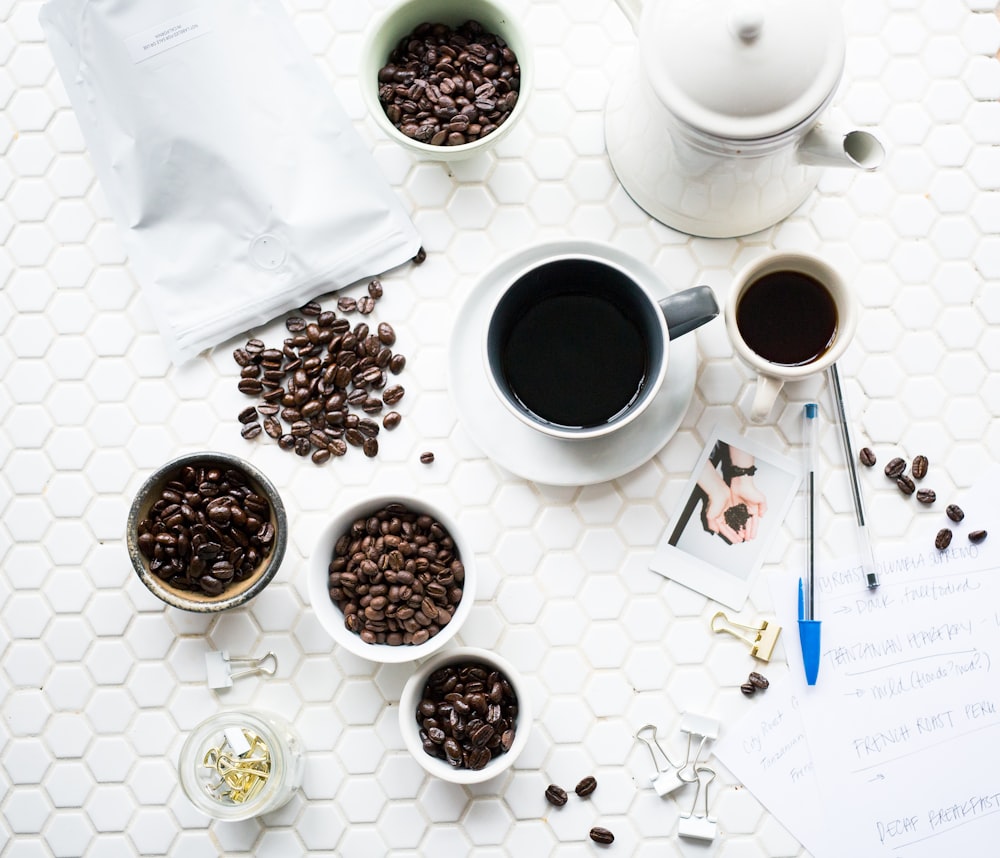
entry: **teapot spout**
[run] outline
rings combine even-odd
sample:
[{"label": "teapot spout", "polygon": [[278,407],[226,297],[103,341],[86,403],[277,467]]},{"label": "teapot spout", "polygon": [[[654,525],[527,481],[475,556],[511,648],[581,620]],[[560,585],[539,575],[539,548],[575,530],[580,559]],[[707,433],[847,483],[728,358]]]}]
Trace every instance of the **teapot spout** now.
[{"label": "teapot spout", "polygon": [[804,137],[798,148],[798,156],[801,163],[821,166],[852,167],[868,171],[877,170],[881,165],[885,156],[884,147],[875,136],[865,131],[853,130],[846,132],[829,130],[816,126]]}]

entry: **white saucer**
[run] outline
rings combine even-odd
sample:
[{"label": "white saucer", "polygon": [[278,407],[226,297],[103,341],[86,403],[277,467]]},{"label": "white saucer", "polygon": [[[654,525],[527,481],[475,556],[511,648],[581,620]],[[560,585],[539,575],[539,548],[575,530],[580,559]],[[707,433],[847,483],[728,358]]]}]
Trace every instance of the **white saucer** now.
[{"label": "white saucer", "polygon": [[523,424],[498,400],[487,377],[482,350],[488,315],[500,291],[519,271],[554,255],[575,253],[602,257],[631,271],[646,283],[653,295],[666,296],[664,284],[653,269],[612,246],[586,241],[563,240],[535,246],[514,254],[485,274],[466,300],[455,321],[449,354],[449,387],[455,406],[473,441],[497,464],[518,476],[538,483],[560,486],[582,486],[608,481],[626,474],[651,459],[677,431],[693,395],[697,365],[697,349],[693,333],[670,343],[667,373],[660,391],[643,413],[626,426],[608,436],[589,440],[563,440],[549,437]]}]

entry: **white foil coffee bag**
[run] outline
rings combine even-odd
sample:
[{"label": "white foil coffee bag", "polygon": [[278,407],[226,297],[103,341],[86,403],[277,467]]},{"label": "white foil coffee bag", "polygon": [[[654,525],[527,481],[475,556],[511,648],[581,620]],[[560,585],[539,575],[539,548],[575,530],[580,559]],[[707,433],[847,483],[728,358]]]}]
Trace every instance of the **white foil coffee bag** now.
[{"label": "white foil coffee bag", "polygon": [[111,210],[123,235],[130,262],[165,339],[171,357],[177,363],[324,293],[381,273],[413,257],[421,245],[416,230],[337,101],[331,85],[299,37],[279,0],[48,0],[39,16]]}]

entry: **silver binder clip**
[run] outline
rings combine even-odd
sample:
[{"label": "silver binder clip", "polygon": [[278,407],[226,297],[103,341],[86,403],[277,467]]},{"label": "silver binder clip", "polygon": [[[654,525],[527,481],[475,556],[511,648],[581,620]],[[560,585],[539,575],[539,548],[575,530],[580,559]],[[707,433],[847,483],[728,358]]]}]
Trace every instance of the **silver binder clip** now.
[{"label": "silver binder clip", "polygon": [[[210,688],[217,689],[232,687],[234,679],[255,674],[274,675],[277,669],[277,657],[272,651],[259,658],[239,657],[231,658],[225,650],[206,652],[205,658],[208,684]],[[245,665],[244,669],[233,672],[232,668],[237,665]]]},{"label": "silver binder clip", "polygon": [[[718,720],[710,717],[686,712],[681,719],[680,730],[688,734],[686,755],[685,760],[677,773],[681,780],[689,783],[697,780],[697,769],[702,763],[701,757],[709,742],[718,738],[720,725]],[[699,741],[696,752],[692,758],[692,750],[696,737]],[[690,769],[690,777],[683,774]]]},{"label": "silver binder clip", "polygon": [[[690,811],[685,814],[681,814],[678,820],[678,834],[683,837],[711,842],[716,837],[717,823],[709,817],[709,804],[708,789],[717,774],[714,770],[706,766],[698,766],[695,770],[697,786]],[[704,815],[698,815],[698,799],[703,790]],[[701,776],[702,772],[710,776],[703,782]]]},{"label": "silver binder clip", "polygon": [[637,731],[636,738],[645,745],[649,751],[653,764],[653,772],[650,777],[650,781],[653,788],[660,796],[668,795],[689,782],[679,777],[680,766],[673,762],[656,738],[656,726],[648,723]]},{"label": "silver binder clip", "polygon": [[737,623],[729,619],[725,613],[720,611],[713,616],[711,622],[711,629],[718,633],[727,633],[747,643],[750,647],[750,654],[761,661],[768,662],[771,657],[782,627],[763,619],[760,626],[751,626]]}]

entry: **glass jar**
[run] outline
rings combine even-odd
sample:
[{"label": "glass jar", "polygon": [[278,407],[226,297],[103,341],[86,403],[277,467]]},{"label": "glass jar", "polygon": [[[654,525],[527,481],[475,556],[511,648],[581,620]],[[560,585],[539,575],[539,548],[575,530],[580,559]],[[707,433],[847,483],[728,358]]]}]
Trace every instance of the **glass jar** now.
[{"label": "glass jar", "polygon": [[199,810],[214,818],[233,821],[244,820],[277,810],[289,801],[301,784],[304,766],[302,743],[292,726],[278,716],[257,710],[238,710],[218,713],[208,718],[192,731],[181,749],[178,765],[181,785],[188,798]]}]

